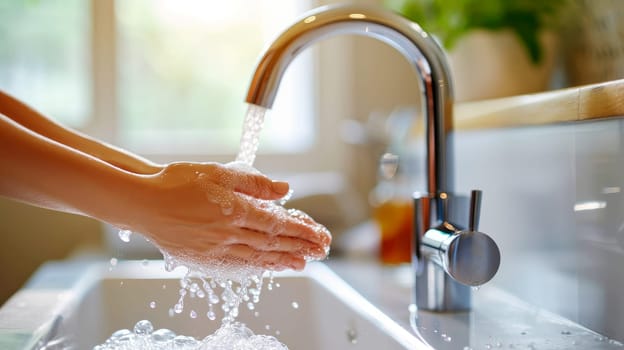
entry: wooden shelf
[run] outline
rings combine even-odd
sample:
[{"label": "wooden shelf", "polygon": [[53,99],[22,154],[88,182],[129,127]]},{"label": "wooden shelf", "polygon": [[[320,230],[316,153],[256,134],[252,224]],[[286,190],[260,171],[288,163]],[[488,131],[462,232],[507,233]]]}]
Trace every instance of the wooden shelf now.
[{"label": "wooden shelf", "polygon": [[518,127],[591,120],[624,116],[624,79],[607,82],[540,93],[473,102],[459,103],[455,105],[454,128],[460,130]]}]

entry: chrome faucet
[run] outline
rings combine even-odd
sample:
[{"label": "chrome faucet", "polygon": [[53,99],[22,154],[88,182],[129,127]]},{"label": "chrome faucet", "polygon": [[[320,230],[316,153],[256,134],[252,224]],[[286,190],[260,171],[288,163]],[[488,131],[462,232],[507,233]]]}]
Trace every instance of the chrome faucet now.
[{"label": "chrome faucet", "polygon": [[[372,7],[354,5],[324,6],[312,11],[285,31],[268,47],[257,66],[246,98],[247,102],[268,108],[272,106],[282,76],[291,61],[304,49],[319,39],[338,34],[354,34],[372,37],[385,42],[401,52],[418,74],[426,123],[426,146],[427,194],[414,198],[415,210],[415,227],[413,251],[413,262],[415,273],[415,303],[419,309],[438,311],[454,311],[469,310],[471,302],[471,286],[478,286],[490,280],[497,271],[500,261],[500,252],[491,237],[477,231],[478,227],[481,191],[473,191],[470,212],[467,198],[451,194],[453,185],[452,160],[453,152],[449,133],[452,128],[453,91],[445,54],[436,41],[416,24],[396,14]],[[467,230],[462,229],[466,226],[466,213],[471,218]]]}]

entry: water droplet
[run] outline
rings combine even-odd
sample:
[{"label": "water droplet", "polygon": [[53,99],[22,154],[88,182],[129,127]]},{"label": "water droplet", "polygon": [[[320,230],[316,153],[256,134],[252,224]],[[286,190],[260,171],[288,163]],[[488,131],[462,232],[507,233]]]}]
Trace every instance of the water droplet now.
[{"label": "water droplet", "polygon": [[495,345],[496,347],[500,348],[504,345],[500,342],[497,342]]},{"label": "water droplet", "polygon": [[348,329],[346,335],[347,333],[347,338],[348,342],[352,344],[356,344],[358,340],[358,336],[356,330],[352,329]]},{"label": "water droplet", "polygon": [[178,303],[174,305],[174,312],[178,314],[180,314],[183,310],[183,305]]},{"label": "water droplet", "polygon": [[164,261],[165,265],[165,270],[168,272],[170,272],[174,270],[176,266],[176,262],[173,259],[169,254],[163,254]]},{"label": "water droplet", "polygon": [[155,309],[156,307],[156,303],[155,301],[151,301],[149,304],[149,306],[151,309]]},{"label": "water droplet", "polygon": [[150,321],[146,320],[142,320],[138,322],[137,322],[135,326],[134,327],[134,333],[137,335],[143,336],[148,335],[152,333],[154,329],[152,324]]},{"label": "water droplet", "polygon": [[110,264],[112,267],[117,266],[118,262],[118,259],[113,257],[113,258],[110,259]]},{"label": "water droplet", "polygon": [[481,286],[473,286],[471,287],[472,291],[476,292],[480,290]]},{"label": "water droplet", "polygon": [[488,344],[485,345],[485,349],[492,349],[492,345],[488,343]]},{"label": "water droplet", "polygon": [[147,267],[149,263],[149,260],[145,259],[141,262],[141,264],[143,267]]},{"label": "water droplet", "polygon": [[292,197],[294,192],[292,189],[289,189],[288,193],[283,197],[277,201],[277,204],[281,205],[279,206],[284,206]]},{"label": "water droplet", "polygon": [[463,350],[474,350],[469,346],[464,346]]},{"label": "water droplet", "polygon": [[527,332],[525,331],[523,331],[519,334],[523,335],[527,335]]},{"label": "water droplet", "polygon": [[128,230],[119,230],[118,235],[119,237],[122,241],[127,243],[130,242],[130,238],[132,233],[132,231]]},{"label": "water droplet", "polygon": [[298,309],[299,307],[299,306],[298,302],[293,301],[291,304],[294,309]]},{"label": "water droplet", "polygon": [[194,319],[197,318],[197,312],[195,310],[191,310],[189,314],[190,317]]},{"label": "water droplet", "polygon": [[255,317],[259,317],[260,313],[257,311],[255,311],[254,314]]},{"label": "water droplet", "polygon": [[280,334],[282,333],[278,330],[275,331],[276,336],[282,335]]},{"label": "water droplet", "polygon": [[271,329],[271,326],[267,324],[266,326],[265,324],[265,328],[267,331]]},{"label": "water droplet", "polygon": [[216,319],[216,315],[214,311],[208,311],[207,314],[207,316],[209,320],[213,320],[214,321]]}]

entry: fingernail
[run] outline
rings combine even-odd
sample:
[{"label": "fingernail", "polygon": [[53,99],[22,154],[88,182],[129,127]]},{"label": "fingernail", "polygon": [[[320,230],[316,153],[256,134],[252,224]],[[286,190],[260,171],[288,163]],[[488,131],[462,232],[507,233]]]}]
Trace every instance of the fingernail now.
[{"label": "fingernail", "polygon": [[287,182],[277,181],[273,181],[272,184],[272,188],[275,193],[280,194],[284,194],[288,193],[289,189],[289,185]]}]

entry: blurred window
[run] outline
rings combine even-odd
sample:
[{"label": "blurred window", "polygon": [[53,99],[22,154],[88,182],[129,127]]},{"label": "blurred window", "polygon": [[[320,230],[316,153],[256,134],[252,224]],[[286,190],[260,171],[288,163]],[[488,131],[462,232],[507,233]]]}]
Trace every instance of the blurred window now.
[{"label": "blurred window", "polygon": [[89,18],[89,2],[81,0],[62,0],[24,1],[0,1],[0,89],[20,98],[36,108],[73,127],[84,127],[89,118],[91,104],[89,71],[90,67],[89,36],[90,31]]},{"label": "blurred window", "polygon": [[[243,117],[247,107],[244,102],[247,88],[256,63],[266,44],[282,29],[292,22],[304,9],[302,1],[259,1],[239,0],[217,1],[193,0],[129,0],[117,2],[119,98],[119,109],[123,143],[152,154],[153,148],[167,143],[167,149],[176,152],[191,152],[210,153],[226,144],[232,150],[236,148],[240,137]],[[267,117],[261,145],[263,150],[292,152],[308,148],[312,141],[313,129],[310,106],[303,102],[311,100],[311,63],[307,67],[286,73],[291,81],[280,87],[279,101]]]},{"label": "blurred window", "polygon": [[[246,0],[215,1],[211,0],[91,0],[23,0],[0,2],[0,88],[26,101],[38,109],[62,122],[142,154],[232,154],[236,152],[246,109],[244,98],[256,63],[265,46],[284,28],[312,5],[307,1],[277,0],[250,1]],[[268,113],[261,141],[261,152],[282,153],[302,152],[311,147],[314,141],[312,58],[310,53],[303,53],[287,71],[273,110]]]}]

